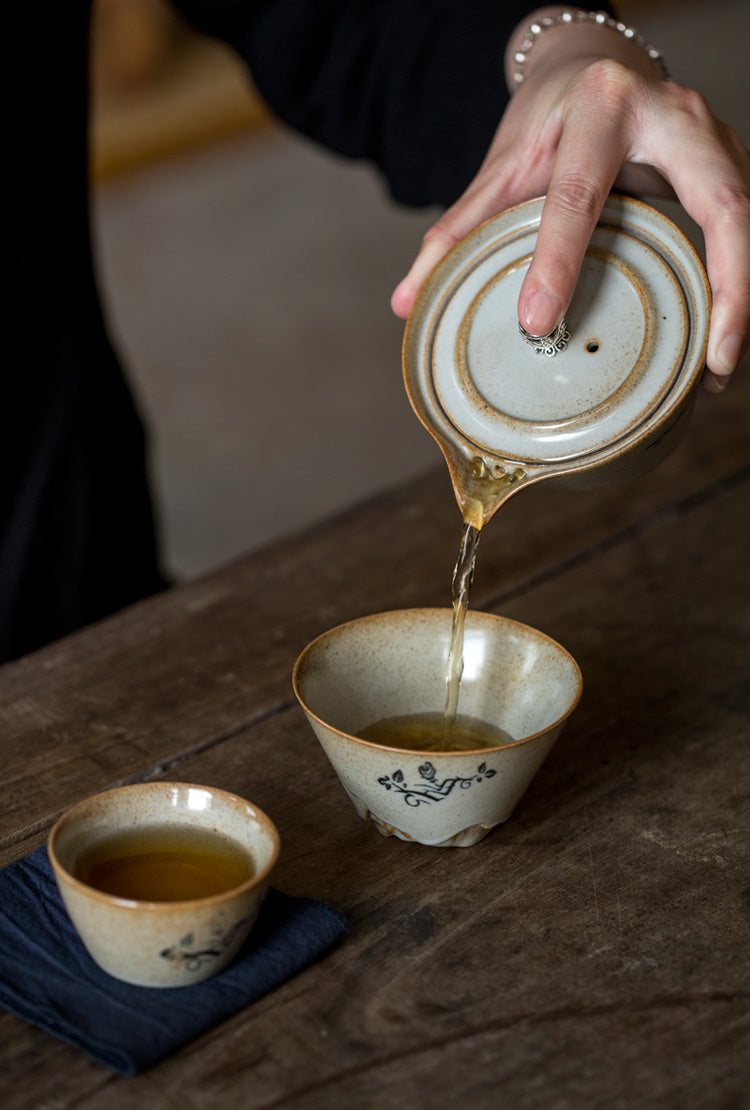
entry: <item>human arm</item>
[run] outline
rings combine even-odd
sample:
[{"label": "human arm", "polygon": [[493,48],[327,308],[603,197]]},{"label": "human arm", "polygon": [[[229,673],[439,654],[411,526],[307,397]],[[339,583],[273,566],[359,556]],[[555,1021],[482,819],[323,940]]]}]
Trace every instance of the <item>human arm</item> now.
[{"label": "human arm", "polygon": [[[702,96],[663,79],[643,48],[609,27],[588,23],[551,27],[538,37],[524,65],[524,80],[507,106],[480,170],[469,187],[428,232],[410,272],[394,293],[392,305],[398,316],[406,316],[427,274],[452,244],[487,217],[528,197],[547,194],[537,248],[519,297],[519,320],[526,330],[539,336],[552,330],[567,308],[591,231],[611,187],[652,197],[675,195],[704,232],[713,300],[705,383],[712,393],[723,390],[747,345],[750,310],[750,155],[734,131],[713,117]],[[558,6],[535,10],[513,32],[505,52],[506,79],[512,83],[514,55],[531,21],[566,10]]]},{"label": "human arm", "polygon": [[529,6],[529,0],[173,0],[177,9],[198,28],[229,43],[247,64],[257,91],[280,121],[311,139],[350,158],[365,159],[379,169],[392,196],[401,203],[416,206],[452,204],[468,186],[479,168],[509,97],[501,60],[510,34]]}]

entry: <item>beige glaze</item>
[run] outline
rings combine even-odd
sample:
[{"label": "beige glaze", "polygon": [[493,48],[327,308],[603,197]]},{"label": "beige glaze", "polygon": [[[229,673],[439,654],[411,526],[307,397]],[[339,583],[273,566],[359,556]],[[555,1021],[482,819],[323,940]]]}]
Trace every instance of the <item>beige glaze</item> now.
[{"label": "beige glaze", "polygon": [[[104,971],[125,982],[148,987],[178,987],[206,980],[229,964],[247,939],[261,907],[281,845],[276,827],[262,811],[239,796],[211,787],[185,783],[153,782],[122,787],[87,798],[64,814],[54,826],[47,847],[64,904],[89,954]],[[255,874],[242,885],[212,897],[181,902],[140,902],[119,898],[92,888],[74,877],[77,855],[96,841],[131,828],[165,824],[199,826],[221,832],[241,845],[254,858]]]},{"label": "beige glaze", "polygon": [[298,659],[293,672],[293,688],[309,722],[358,813],[385,834],[436,846],[469,846],[480,840],[496,825],[508,819],[555,742],[580,697],[583,682],[576,662],[561,646],[537,630],[499,616],[471,611],[467,614],[459,711],[499,726],[516,738],[514,744],[473,752],[411,752],[361,740],[355,734],[378,719],[420,712],[442,712],[445,700],[445,682],[452,613],[446,609],[415,609],[370,615],[329,630],[307,646]]},{"label": "beige glaze", "polygon": [[566,347],[551,357],[538,354],[518,332],[517,299],[534,250],[545,198],[530,200],[487,220],[456,245],[429,275],[412,310],[404,334],[403,365],[406,390],[415,412],[443,450],[460,506],[467,519],[467,472],[478,459],[495,479],[508,478],[493,505],[485,508],[485,523],[504,500],[529,485],[547,478],[580,489],[632,478],[652,470],[676,446],[687,426],[706,353],[711,294],[703,265],[693,246],[671,221],[651,207],[630,198],[611,196],[605,205],[582,265],[566,320],[570,334]]}]

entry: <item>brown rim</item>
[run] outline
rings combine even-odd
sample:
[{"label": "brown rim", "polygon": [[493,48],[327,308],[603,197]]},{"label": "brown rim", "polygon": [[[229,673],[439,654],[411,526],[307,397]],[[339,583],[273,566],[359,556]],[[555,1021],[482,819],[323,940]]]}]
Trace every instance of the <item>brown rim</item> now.
[{"label": "brown rim", "polygon": [[[154,911],[176,909],[215,904],[240,894],[248,893],[268,879],[278,859],[281,843],[278,830],[269,816],[261,809],[241,796],[219,788],[196,783],[159,780],[125,785],[93,794],[73,805],[60,816],[51,830],[47,843],[48,854],[54,870],[70,886],[105,903],[126,908],[147,908]],[[214,895],[203,898],[178,901],[142,901],[122,898],[102,891],[83,882],[72,874],[59,859],[56,849],[56,842],[65,825],[74,818],[76,812],[97,800],[117,794],[142,790],[144,787],[156,789],[163,788],[191,788],[205,790],[248,807],[269,833],[272,841],[271,858],[264,868],[241,884]]]},{"label": "brown rim", "polygon": [[576,695],[567,711],[542,730],[508,743],[487,748],[470,749],[459,751],[430,751],[399,748],[366,740],[339,729],[313,711],[302,696],[299,686],[299,673],[306,659],[319,644],[350,626],[363,624],[369,621],[376,622],[398,615],[417,614],[428,616],[438,615],[450,619],[451,610],[437,607],[392,610],[367,615],[344,622],[325,631],[312,640],[302,651],[295,662],[292,673],[293,690],[299,703],[308,714],[324,727],[341,737],[362,746],[379,751],[398,753],[402,756],[452,758],[497,752],[522,746],[547,733],[565,722],[579,704],[583,688],[583,676],[577,661],[559,642],[537,629],[513,619],[482,611],[468,611],[467,620],[498,622],[532,632],[534,636],[554,647],[572,663],[577,679]]}]

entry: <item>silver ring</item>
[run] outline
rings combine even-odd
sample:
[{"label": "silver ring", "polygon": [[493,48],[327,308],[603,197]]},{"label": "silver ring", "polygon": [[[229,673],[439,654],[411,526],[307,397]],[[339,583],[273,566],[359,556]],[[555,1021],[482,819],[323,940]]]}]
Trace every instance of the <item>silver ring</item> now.
[{"label": "silver ring", "polygon": [[520,334],[534,349],[537,354],[542,354],[552,358],[557,352],[565,349],[570,338],[570,334],[563,318],[558,325],[548,334],[541,336],[535,336],[525,330],[519,322],[518,326]]}]

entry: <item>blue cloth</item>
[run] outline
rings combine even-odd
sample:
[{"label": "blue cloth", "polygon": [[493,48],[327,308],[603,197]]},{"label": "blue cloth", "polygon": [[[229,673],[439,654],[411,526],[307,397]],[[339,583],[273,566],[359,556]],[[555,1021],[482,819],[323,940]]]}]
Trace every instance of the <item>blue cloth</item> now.
[{"label": "blue cloth", "polygon": [[271,889],[247,944],[230,968],[199,984],[166,990],[136,987],[118,981],[100,970],[85,950],[63,906],[45,847],[0,870],[0,1002],[6,1009],[80,1049],[122,1075],[133,1075],[210,1029],[293,976],[341,940],[348,930],[346,919],[330,905],[312,899],[292,897]]}]

